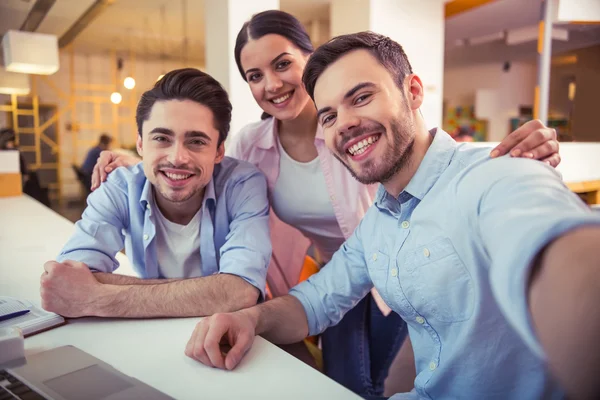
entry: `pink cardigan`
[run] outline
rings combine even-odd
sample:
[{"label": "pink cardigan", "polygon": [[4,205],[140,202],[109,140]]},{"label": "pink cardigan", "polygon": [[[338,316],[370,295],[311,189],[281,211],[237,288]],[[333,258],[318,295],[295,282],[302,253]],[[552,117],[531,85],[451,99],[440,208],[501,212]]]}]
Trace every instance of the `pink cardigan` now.
[{"label": "pink cardigan", "polygon": [[[315,144],[337,221],[346,239],[351,235],[368,209],[374,201],[377,185],[364,185],[355,180],[344,166],[330,153],[325,144],[323,133],[319,126],[316,133]],[[297,283],[309,242],[298,230],[282,222],[271,211],[271,234],[273,249],[273,255],[266,280],[274,296],[286,295],[290,288]],[[269,192],[273,190],[279,174],[280,155],[277,143],[277,125],[273,117],[247,125],[236,135],[230,138],[227,149],[227,155],[250,162],[255,165],[266,175]]]}]

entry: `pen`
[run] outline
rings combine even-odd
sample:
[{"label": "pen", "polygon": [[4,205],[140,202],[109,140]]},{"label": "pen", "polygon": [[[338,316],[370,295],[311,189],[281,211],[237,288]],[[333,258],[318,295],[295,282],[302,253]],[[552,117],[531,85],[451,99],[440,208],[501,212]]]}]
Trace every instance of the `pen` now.
[{"label": "pen", "polygon": [[0,316],[0,321],[2,321],[14,318],[20,316],[24,315],[30,312],[29,308],[25,310],[22,310],[4,315]]}]

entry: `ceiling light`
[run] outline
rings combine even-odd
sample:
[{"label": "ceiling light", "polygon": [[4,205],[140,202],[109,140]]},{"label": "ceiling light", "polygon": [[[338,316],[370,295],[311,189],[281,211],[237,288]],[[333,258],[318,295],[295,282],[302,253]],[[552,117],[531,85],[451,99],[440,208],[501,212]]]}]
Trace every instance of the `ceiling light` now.
[{"label": "ceiling light", "polygon": [[110,97],[111,102],[114,104],[120,104],[122,100],[122,96],[121,94],[117,92],[113,92]]},{"label": "ceiling light", "polygon": [[124,86],[125,88],[130,90],[134,88],[136,83],[135,79],[131,77],[126,77],[124,81]]},{"label": "ceiling light", "polygon": [[[528,42],[537,42],[540,34],[539,26],[534,26],[525,27],[511,30],[507,31],[506,42],[507,45],[517,45]],[[553,40],[557,40],[568,41],[569,37],[569,33],[567,29],[553,27],[551,32],[551,36]]]},{"label": "ceiling light", "polygon": [[29,76],[25,74],[5,71],[4,69],[0,68],[0,93],[5,94],[9,94],[26,95],[30,93],[30,85]]},{"label": "ceiling light", "polygon": [[19,31],[8,30],[2,39],[3,53],[5,66],[7,71],[31,74],[49,75],[55,73],[59,68],[59,58],[57,37],[53,35]]}]

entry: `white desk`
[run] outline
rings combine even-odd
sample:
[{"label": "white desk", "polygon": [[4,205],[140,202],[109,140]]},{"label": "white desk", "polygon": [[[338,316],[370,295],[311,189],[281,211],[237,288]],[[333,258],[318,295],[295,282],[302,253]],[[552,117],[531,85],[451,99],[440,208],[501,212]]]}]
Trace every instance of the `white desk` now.
[{"label": "white desk", "polygon": [[[27,338],[25,342],[27,355],[43,350],[67,344],[74,345],[107,362],[124,373],[134,377],[177,399],[360,399],[356,395],[286,353],[260,337],[256,338],[253,347],[235,371],[224,371],[207,367],[184,356],[184,348],[198,319],[113,320],[92,318],[70,320],[67,325]],[[39,305],[39,280],[44,262],[54,258],[73,231],[72,223],[28,197],[0,198],[0,295],[4,295],[25,298]],[[120,257],[121,267],[117,272],[133,274],[126,257]]]}]

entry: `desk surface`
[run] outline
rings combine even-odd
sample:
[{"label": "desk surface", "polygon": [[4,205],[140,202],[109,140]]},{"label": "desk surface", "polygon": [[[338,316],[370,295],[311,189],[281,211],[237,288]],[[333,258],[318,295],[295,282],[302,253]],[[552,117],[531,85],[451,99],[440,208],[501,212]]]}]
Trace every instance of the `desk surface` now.
[{"label": "desk surface", "polygon": [[[107,362],[124,373],[143,381],[177,399],[223,399],[242,398],[255,399],[359,399],[356,395],[286,353],[260,337],[256,338],[253,347],[235,371],[224,371],[207,367],[184,356],[184,348],[198,319],[115,320],[92,318],[69,320],[67,325],[25,339],[26,353],[30,354],[62,345],[72,344]],[[28,197],[0,198],[0,295],[25,298],[39,305],[39,280],[44,262],[54,258],[73,231],[72,223]],[[121,255],[119,273],[133,274],[125,256]]]}]

